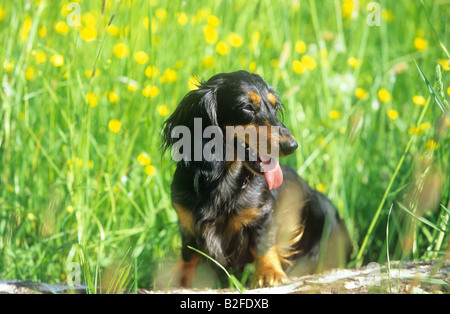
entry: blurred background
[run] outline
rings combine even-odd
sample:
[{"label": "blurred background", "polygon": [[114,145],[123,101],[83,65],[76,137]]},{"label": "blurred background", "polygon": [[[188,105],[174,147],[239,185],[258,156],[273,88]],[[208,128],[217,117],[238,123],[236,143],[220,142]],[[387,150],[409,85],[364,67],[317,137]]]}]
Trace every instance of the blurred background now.
[{"label": "blurred background", "polygon": [[393,260],[431,260],[448,256],[450,204],[449,153],[450,37],[450,4],[448,0],[431,1],[407,0],[374,2],[353,0],[288,0],[276,1],[224,0],[208,1],[118,0],[92,1],[0,0],[0,278],[62,283],[71,275],[71,262],[81,266],[81,282],[92,292],[100,285],[111,292],[123,287],[131,289],[156,287],[157,277],[178,260],[181,245],[176,214],[170,203],[170,186],[175,165],[168,153],[161,155],[161,125],[185,94],[198,82],[218,73],[242,69],[259,74],[278,92],[287,109],[283,120],[301,145],[296,153],[282,162],[292,165],[311,185],[331,198],[348,229],[355,247],[349,267]]}]

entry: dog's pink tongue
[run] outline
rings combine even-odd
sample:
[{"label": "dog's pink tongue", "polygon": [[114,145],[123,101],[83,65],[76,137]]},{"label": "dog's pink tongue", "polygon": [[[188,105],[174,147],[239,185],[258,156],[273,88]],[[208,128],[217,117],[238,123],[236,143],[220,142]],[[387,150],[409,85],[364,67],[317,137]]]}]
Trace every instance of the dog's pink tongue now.
[{"label": "dog's pink tongue", "polygon": [[[263,162],[263,165],[265,177],[267,182],[269,186],[269,190],[278,188],[282,183],[283,179],[283,176],[281,168],[277,159],[269,159],[269,161]],[[276,163],[273,166],[272,163]]]}]

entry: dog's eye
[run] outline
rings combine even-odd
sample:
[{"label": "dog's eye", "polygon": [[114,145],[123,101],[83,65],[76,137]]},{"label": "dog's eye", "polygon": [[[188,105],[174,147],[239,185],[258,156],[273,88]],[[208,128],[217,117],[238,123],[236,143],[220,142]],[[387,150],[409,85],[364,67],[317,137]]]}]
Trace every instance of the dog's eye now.
[{"label": "dog's eye", "polygon": [[248,104],[244,106],[243,109],[244,111],[253,112],[254,112],[254,107],[252,105]]}]

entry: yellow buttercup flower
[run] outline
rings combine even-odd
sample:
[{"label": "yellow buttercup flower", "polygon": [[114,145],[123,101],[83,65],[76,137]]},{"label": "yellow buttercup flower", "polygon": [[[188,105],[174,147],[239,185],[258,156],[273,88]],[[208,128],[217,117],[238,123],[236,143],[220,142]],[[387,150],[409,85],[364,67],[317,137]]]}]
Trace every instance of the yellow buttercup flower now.
[{"label": "yellow buttercup flower", "polygon": [[192,76],[189,80],[188,82],[189,88],[190,90],[194,90],[198,89],[198,85],[200,85],[200,83],[197,77],[196,76]]},{"label": "yellow buttercup flower", "polygon": [[167,11],[163,8],[158,8],[157,10],[156,8],[155,14],[158,19],[162,22],[164,22],[166,20],[167,16]]},{"label": "yellow buttercup flower", "polygon": [[154,98],[155,97],[159,94],[159,90],[157,86],[152,85],[148,85],[142,90],[142,94],[146,97]]},{"label": "yellow buttercup flower", "polygon": [[214,58],[211,56],[205,56],[205,58],[203,60],[203,66],[207,68],[211,68],[210,69],[214,68],[215,63],[214,62]]},{"label": "yellow buttercup flower", "polygon": [[140,153],[137,158],[138,162],[142,165],[145,166],[150,164],[151,163],[151,159],[148,155],[148,154],[144,152],[145,153]]},{"label": "yellow buttercup flower", "polygon": [[3,21],[5,19],[6,15],[6,10],[2,7],[0,5],[0,21]]},{"label": "yellow buttercup flower", "polygon": [[329,117],[332,119],[340,119],[342,117],[342,113],[340,111],[336,110],[331,110],[329,113]]},{"label": "yellow buttercup flower", "polygon": [[35,57],[36,63],[39,64],[46,62],[47,58],[45,53],[44,52],[39,50],[39,51],[36,52]]},{"label": "yellow buttercup flower", "polygon": [[438,62],[444,71],[450,71],[450,59],[438,59]]},{"label": "yellow buttercup flower", "polygon": [[80,36],[84,41],[89,42],[94,41],[97,37],[97,31],[96,27],[92,25],[88,25],[81,30]]},{"label": "yellow buttercup flower", "polygon": [[249,71],[253,73],[255,72],[257,64],[255,63],[257,62],[252,61],[251,63],[250,61],[249,67]]},{"label": "yellow buttercup flower", "polygon": [[314,58],[308,55],[304,55],[303,57],[302,55],[301,61],[306,68],[310,70],[314,70],[316,68],[317,64],[317,63]]},{"label": "yellow buttercup flower", "polygon": [[27,68],[25,75],[26,80],[30,80],[28,81],[34,80],[35,76],[35,68],[32,66],[31,66]]},{"label": "yellow buttercup flower", "polygon": [[146,174],[147,174],[152,177],[153,176],[156,174],[156,168],[152,165],[147,165],[145,168],[145,170]]},{"label": "yellow buttercup flower", "polygon": [[355,96],[359,99],[363,99],[367,98],[368,94],[369,93],[365,90],[361,88],[356,88],[355,92]]},{"label": "yellow buttercup flower", "polygon": [[38,31],[38,34],[40,38],[42,38],[46,36],[47,34],[47,28],[45,26],[41,26]]},{"label": "yellow buttercup flower", "polygon": [[54,54],[50,59],[50,60],[55,67],[62,67],[60,66],[64,65],[64,56],[60,54]]},{"label": "yellow buttercup flower", "polygon": [[389,109],[388,111],[387,109],[387,115],[389,119],[394,120],[398,118],[399,116],[399,115],[398,111],[397,111],[393,109]]},{"label": "yellow buttercup flower", "polygon": [[21,40],[22,44],[23,43],[28,39],[29,34],[31,30],[32,25],[32,21],[31,17],[27,17],[24,22],[22,26],[19,31],[19,36]]},{"label": "yellow buttercup flower", "polygon": [[296,42],[295,47],[296,52],[300,53],[298,54],[303,54],[306,50],[306,45],[304,41],[300,40]]},{"label": "yellow buttercup flower", "polygon": [[112,91],[108,93],[108,100],[112,103],[117,103],[120,99],[120,97],[116,92]]},{"label": "yellow buttercup flower", "polygon": [[187,24],[188,22],[188,15],[187,17],[186,13],[183,12],[179,14],[178,17],[177,21],[179,25],[183,25],[182,26]]},{"label": "yellow buttercup flower", "polygon": [[148,59],[148,55],[143,51],[139,51],[134,54],[134,58],[139,64],[143,64],[147,63]]},{"label": "yellow buttercup flower", "polygon": [[157,68],[154,66],[148,66],[145,71],[145,76],[149,78],[152,78],[157,76],[159,72]]},{"label": "yellow buttercup flower", "polygon": [[127,57],[129,54],[129,49],[127,44],[123,43],[117,43],[113,48],[113,52],[116,57],[121,59]]},{"label": "yellow buttercup flower", "polygon": [[322,192],[324,192],[326,190],[326,186],[322,183],[318,183],[320,184],[316,185],[316,187],[315,187],[317,191]]},{"label": "yellow buttercup flower", "polygon": [[96,107],[98,105],[99,95],[92,92],[88,92],[86,96],[86,100],[91,107]]},{"label": "yellow buttercup flower", "polygon": [[420,106],[424,106],[426,104],[426,100],[423,96],[419,95],[415,95],[414,94],[413,99],[414,104]]},{"label": "yellow buttercup flower", "polygon": [[108,34],[110,34],[112,36],[116,36],[118,35],[120,31],[119,27],[113,24],[112,24],[108,26],[107,29]]},{"label": "yellow buttercup flower", "polygon": [[168,115],[170,112],[167,106],[165,105],[159,105],[161,106],[157,106],[157,108],[156,108],[159,114],[159,115],[163,117]]},{"label": "yellow buttercup flower", "polygon": [[437,142],[432,139],[428,140],[425,144],[425,147],[429,149],[436,150],[439,148],[439,144]]},{"label": "yellow buttercup flower", "polygon": [[359,60],[353,57],[351,57],[348,59],[348,63],[351,67],[355,68],[361,63],[358,61]]},{"label": "yellow buttercup flower", "polygon": [[242,46],[243,42],[243,40],[241,36],[239,34],[235,33],[232,33],[227,36],[227,40],[233,48],[234,47],[238,47]]},{"label": "yellow buttercup flower", "polygon": [[424,39],[424,38],[417,37],[414,41],[414,45],[416,49],[416,50],[421,51],[427,48],[428,44],[427,40]]},{"label": "yellow buttercup flower", "polygon": [[60,34],[65,35],[69,32],[69,27],[66,22],[62,21],[58,21],[55,25],[55,31]]},{"label": "yellow buttercup flower", "polygon": [[214,15],[210,15],[207,19],[208,26],[209,25],[215,27],[219,25],[220,24],[220,20]]},{"label": "yellow buttercup flower", "polygon": [[300,74],[304,73],[307,69],[306,65],[302,62],[298,60],[294,60],[292,66],[295,73]]},{"label": "yellow buttercup flower", "polygon": [[178,77],[177,73],[175,70],[171,69],[166,69],[160,79],[161,83],[171,83],[176,81]]},{"label": "yellow buttercup flower", "polygon": [[217,44],[216,49],[216,51],[221,55],[223,56],[229,53],[230,52],[230,48],[228,44],[223,41],[221,41]]},{"label": "yellow buttercup flower", "polygon": [[73,206],[70,205],[66,207],[66,212],[68,213],[72,213],[74,209]]},{"label": "yellow buttercup flower", "polygon": [[388,90],[384,88],[383,88],[378,91],[378,95],[379,99],[383,102],[389,102],[392,98],[392,97]]},{"label": "yellow buttercup flower", "polygon": [[214,44],[218,39],[218,34],[216,28],[210,25],[205,25],[207,26],[204,26],[203,30],[206,42],[209,44]]},{"label": "yellow buttercup flower", "polygon": [[6,73],[11,73],[14,69],[14,63],[13,61],[5,60],[3,64],[3,68]]},{"label": "yellow buttercup flower", "polygon": [[109,130],[114,133],[118,133],[120,131],[121,127],[121,122],[119,120],[115,119],[111,119],[109,122]]}]

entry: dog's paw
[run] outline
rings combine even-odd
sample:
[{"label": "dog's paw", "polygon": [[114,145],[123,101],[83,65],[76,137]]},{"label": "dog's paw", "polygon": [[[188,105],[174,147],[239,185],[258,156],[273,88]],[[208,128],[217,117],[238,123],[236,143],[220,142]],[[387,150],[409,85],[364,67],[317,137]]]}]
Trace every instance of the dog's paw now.
[{"label": "dog's paw", "polygon": [[277,286],[287,282],[288,278],[283,270],[277,268],[279,267],[268,267],[270,268],[259,269],[255,274],[253,284],[256,287],[258,287]]}]

